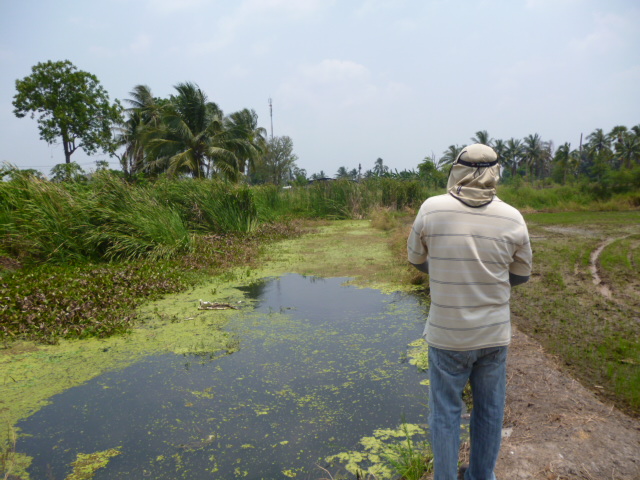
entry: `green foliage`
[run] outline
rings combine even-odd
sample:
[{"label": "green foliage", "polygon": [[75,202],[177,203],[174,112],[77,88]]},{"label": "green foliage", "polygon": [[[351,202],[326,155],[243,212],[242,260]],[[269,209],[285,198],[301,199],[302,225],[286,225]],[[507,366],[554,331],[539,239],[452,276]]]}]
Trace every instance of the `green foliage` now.
[{"label": "green foliage", "polygon": [[418,165],[419,176],[433,188],[445,188],[448,180],[446,172],[442,169],[438,168],[433,159],[426,157],[423,162]]},{"label": "green foliage", "polygon": [[66,163],[70,163],[70,157],[78,147],[91,154],[99,150],[110,153],[116,148],[112,141],[111,127],[121,121],[121,108],[119,103],[110,104],[108,95],[94,75],[77,69],[69,60],[55,62],[49,61],[35,65],[32,69],[32,74],[20,80],[16,80],[16,94],[13,99],[14,113],[19,119],[29,114],[33,119],[36,115],[41,139],[50,144],[62,139]]},{"label": "green foliage", "polygon": [[93,257],[94,253],[84,239],[89,223],[89,217],[81,185],[72,184],[58,184],[40,180],[30,177],[19,177],[9,182],[0,183],[0,248],[16,258],[28,260],[66,262],[73,262]]},{"label": "green foliage", "polygon": [[247,166],[253,167],[255,161],[265,150],[265,130],[257,125],[257,114],[252,110],[244,109],[225,117],[217,104],[208,100],[206,94],[195,84],[188,82],[175,85],[176,94],[167,99],[154,98],[148,86],[137,85],[131,93],[132,98],[126,101],[133,107],[128,110],[127,120],[121,124],[117,137],[119,145],[125,147],[120,161],[127,176],[134,175],[144,172],[154,176],[165,173],[172,177],[190,176],[194,178],[221,178],[237,183],[243,178]]},{"label": "green foliage", "polygon": [[171,181],[166,179],[156,183],[153,189],[154,194],[160,203],[164,205],[171,205],[180,212],[180,216],[186,220],[193,231],[222,234],[231,233],[248,233],[258,226],[258,213],[253,190],[245,185],[235,185],[231,183],[220,181],[201,180],[185,181]]},{"label": "green foliage", "polygon": [[420,480],[426,472],[432,471],[432,455],[430,447],[426,441],[417,444],[413,440],[409,425],[403,421],[402,428],[406,441],[395,444],[390,447],[390,450],[383,455],[401,477],[405,480]]},{"label": "green foliage", "polygon": [[50,174],[51,180],[55,182],[78,182],[86,180],[85,173],[83,169],[75,162],[71,162],[69,163],[57,164],[51,169]]},{"label": "green foliage", "polygon": [[53,265],[21,270],[7,274],[0,278],[0,294],[5,300],[0,308],[0,339],[5,340],[18,337],[53,343],[60,337],[68,338],[94,336],[101,337],[128,331],[134,321],[133,308],[146,298],[157,298],[162,294],[183,290],[188,283],[189,274],[182,271],[177,265],[157,262],[153,263],[116,264],[99,266],[88,264],[77,266],[58,267]]},{"label": "green foliage", "polygon": [[20,177],[0,185],[0,249],[12,256],[28,262],[42,262],[66,263],[82,261],[171,258],[193,251],[195,234],[217,235],[253,231],[258,225],[258,213],[252,190],[248,187],[213,181],[160,181],[153,185],[130,185],[118,176],[106,171],[96,172],[89,183],[53,183],[29,177]]},{"label": "green foliage", "polygon": [[297,176],[293,175],[293,171],[297,157],[293,152],[293,140],[287,136],[274,137],[267,141],[264,154],[257,159],[250,176],[252,183],[272,183],[276,185],[284,185],[295,180]]},{"label": "green foliage", "polygon": [[395,478],[399,475],[406,480],[419,480],[425,472],[430,471],[432,455],[429,446],[426,441],[416,442],[415,437],[424,436],[425,432],[421,427],[404,422],[399,429],[377,429],[371,437],[365,437],[360,440],[361,450],[342,452],[327,458],[326,461],[335,464],[342,464],[348,472],[360,478],[370,478],[365,476],[369,475],[377,479],[390,479]]}]

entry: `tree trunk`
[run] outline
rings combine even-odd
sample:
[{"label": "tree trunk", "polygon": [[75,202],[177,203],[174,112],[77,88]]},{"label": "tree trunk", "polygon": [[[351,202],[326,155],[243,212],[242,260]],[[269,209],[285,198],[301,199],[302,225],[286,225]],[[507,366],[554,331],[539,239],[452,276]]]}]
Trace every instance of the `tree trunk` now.
[{"label": "tree trunk", "polygon": [[72,152],[70,151],[69,144],[70,143],[65,140],[63,140],[64,152],[65,156],[65,160],[66,164],[70,164],[71,162],[71,156]]}]

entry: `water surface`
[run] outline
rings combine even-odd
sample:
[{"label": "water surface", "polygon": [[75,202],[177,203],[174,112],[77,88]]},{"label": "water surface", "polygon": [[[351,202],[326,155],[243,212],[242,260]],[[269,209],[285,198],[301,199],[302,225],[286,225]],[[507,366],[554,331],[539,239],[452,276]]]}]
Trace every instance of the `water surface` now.
[{"label": "water surface", "polygon": [[424,309],[414,297],[343,285],[346,279],[309,277],[292,274],[255,283],[242,289],[251,307],[238,311],[226,328],[235,334],[240,348],[230,356],[206,351],[206,334],[194,339],[193,355],[166,354],[149,357],[124,369],[105,374],[52,398],[52,403],[18,425],[23,435],[17,449],[35,457],[30,471],[32,478],[65,479],[78,453],[89,453],[120,447],[121,454],[111,459],[107,467],[96,471],[95,479],[132,478],[174,479],[277,479],[291,477],[309,479],[326,476],[316,465],[325,465],[324,457],[353,448],[360,438],[380,428],[396,428],[404,418],[409,423],[426,424],[426,387],[419,383],[427,376],[406,362],[407,344],[419,338],[424,324]]}]

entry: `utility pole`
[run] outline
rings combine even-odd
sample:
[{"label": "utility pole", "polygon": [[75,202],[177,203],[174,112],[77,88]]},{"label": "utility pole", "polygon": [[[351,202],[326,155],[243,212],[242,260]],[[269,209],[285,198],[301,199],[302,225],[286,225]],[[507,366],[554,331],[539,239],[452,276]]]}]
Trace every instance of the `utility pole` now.
[{"label": "utility pole", "polygon": [[273,114],[272,103],[272,99],[270,98],[268,99],[269,103],[270,113],[271,131],[271,140],[273,140]]}]

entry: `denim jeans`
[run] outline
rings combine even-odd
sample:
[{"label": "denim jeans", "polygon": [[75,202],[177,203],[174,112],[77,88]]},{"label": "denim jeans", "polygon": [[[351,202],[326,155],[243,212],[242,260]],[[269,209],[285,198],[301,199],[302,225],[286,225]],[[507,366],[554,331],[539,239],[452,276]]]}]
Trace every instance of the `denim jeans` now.
[{"label": "denim jeans", "polygon": [[470,434],[471,450],[469,467],[465,474],[465,480],[496,480],[494,470],[500,448],[506,389],[506,369],[507,347],[501,346],[468,351],[453,351],[429,347],[430,407],[429,419],[434,460],[434,480],[457,480],[461,415],[463,406],[462,393],[468,379],[471,385],[473,398],[473,406],[470,423]]}]

